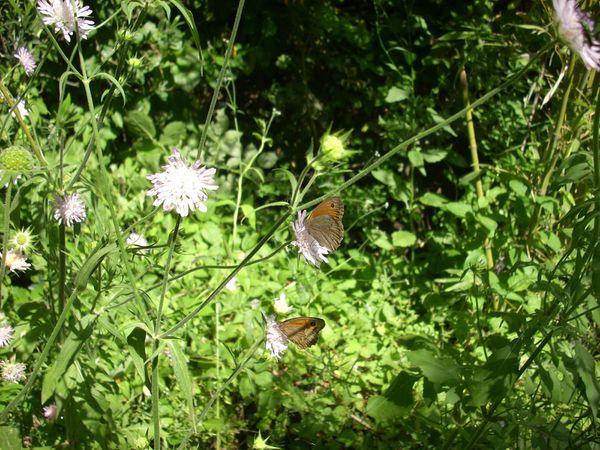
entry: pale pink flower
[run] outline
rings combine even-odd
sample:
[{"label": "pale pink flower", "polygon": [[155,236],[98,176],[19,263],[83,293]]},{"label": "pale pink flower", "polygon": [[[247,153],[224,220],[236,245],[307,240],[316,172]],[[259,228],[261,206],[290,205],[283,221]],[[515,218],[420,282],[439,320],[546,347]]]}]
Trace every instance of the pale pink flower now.
[{"label": "pale pink flower", "polygon": [[0,361],[0,367],[2,371],[2,378],[6,381],[12,383],[17,383],[25,378],[26,365],[22,363],[13,363],[6,361]]},{"label": "pale pink flower", "polygon": [[49,405],[44,407],[43,410],[43,415],[45,419],[49,422],[52,422],[56,420],[58,412],[58,408],[57,408],[56,404],[51,404]]},{"label": "pale pink flower", "polygon": [[64,39],[70,43],[71,36],[77,31],[81,39],[86,39],[89,32],[95,29],[94,22],[89,19],[93,11],[87,6],[83,6],[80,0],[38,0],[37,5],[37,9],[42,16],[42,20],[45,25],[54,26],[54,32],[62,32]]},{"label": "pale pink flower", "polygon": [[61,197],[56,197],[55,202],[55,210],[54,217],[58,222],[60,224],[64,223],[66,227],[70,227],[75,223],[82,223],[86,218],[86,208],[82,198],[77,192],[72,194],[67,194]]},{"label": "pale pink flower", "polygon": [[14,55],[16,57],[23,68],[27,76],[31,76],[35,70],[37,65],[31,53],[24,47],[20,47]]},{"label": "pale pink flower", "polygon": [[3,347],[7,347],[12,339],[14,331],[13,327],[9,325],[3,325],[1,326],[0,327],[0,348]]},{"label": "pale pink flower", "polygon": [[9,271],[15,273],[18,271],[24,271],[28,269],[32,265],[27,261],[27,257],[19,252],[12,249],[9,249],[6,256],[5,265]]},{"label": "pale pink flower", "polygon": [[274,316],[269,316],[265,317],[266,321],[266,347],[269,352],[271,352],[272,356],[277,359],[288,349],[288,338],[281,330]]},{"label": "pale pink flower", "polygon": [[298,219],[294,222],[292,226],[295,233],[296,239],[292,244],[298,247],[299,251],[304,257],[306,261],[311,263],[318,267],[320,266],[320,262],[329,262],[326,256],[329,252],[329,250],[321,245],[319,243],[307,230],[305,223],[307,211],[305,210],[298,213]]},{"label": "pale pink flower", "polygon": [[146,176],[155,186],[147,192],[147,196],[156,196],[153,206],[163,206],[164,211],[168,212],[174,209],[183,217],[187,216],[190,211],[199,210],[206,213],[207,208],[204,202],[208,197],[206,190],[215,190],[219,188],[214,182],[213,176],[217,169],[203,167],[201,161],[195,161],[191,166],[182,158],[178,149],[174,148],[171,156],[168,157],[168,164],[162,167],[164,171]]},{"label": "pale pink flower", "polygon": [[274,301],[274,310],[279,314],[284,315],[292,311],[294,307],[288,306],[286,295],[283,291],[278,298]]},{"label": "pale pink flower", "polygon": [[593,34],[595,29],[595,25],[589,14],[582,11],[579,6],[576,0],[553,0],[554,14],[555,21],[557,25],[559,35],[571,49],[579,55],[587,68],[600,71],[600,42]]}]

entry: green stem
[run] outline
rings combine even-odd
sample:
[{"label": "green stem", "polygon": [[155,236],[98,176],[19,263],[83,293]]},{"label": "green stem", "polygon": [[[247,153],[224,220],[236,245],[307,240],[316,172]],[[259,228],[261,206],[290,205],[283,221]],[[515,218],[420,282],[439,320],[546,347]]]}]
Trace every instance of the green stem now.
[{"label": "green stem", "polygon": [[10,216],[12,192],[13,182],[9,178],[6,192],[4,209],[3,232],[3,237],[2,254],[0,272],[0,311],[3,310],[3,295],[2,291],[4,283],[4,279],[6,272],[6,260],[8,249],[8,239],[10,228]]},{"label": "green stem", "polygon": [[200,159],[202,151],[206,141],[208,129],[211,121],[219,94],[228,65],[239,26],[245,1],[246,0],[239,0],[233,27],[224,58],[223,64],[219,73],[209,108],[202,133],[199,145],[196,159]]},{"label": "green stem", "polygon": [[152,381],[151,385],[152,393],[152,413],[154,429],[154,449],[160,449],[160,424],[159,393],[160,389],[159,368],[159,360],[160,352],[158,352],[159,340],[157,337],[160,333],[162,316],[164,304],[164,300],[166,295],[168,284],[170,268],[176,242],[181,222],[181,216],[177,215],[176,223],[173,231],[170,237],[169,248],[164,270],[164,275],[154,329],[154,335],[153,352],[155,356],[152,361]]}]

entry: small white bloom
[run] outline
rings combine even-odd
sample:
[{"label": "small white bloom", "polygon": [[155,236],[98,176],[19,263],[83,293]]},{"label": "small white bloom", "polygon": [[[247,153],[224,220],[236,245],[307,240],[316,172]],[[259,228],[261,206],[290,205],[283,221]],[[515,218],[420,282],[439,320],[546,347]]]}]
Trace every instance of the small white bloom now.
[{"label": "small white bloom", "polygon": [[195,161],[191,166],[182,158],[178,149],[174,148],[172,154],[168,159],[168,164],[163,167],[163,171],[152,175],[148,175],[147,179],[153,183],[154,187],[147,192],[147,196],[156,196],[153,206],[158,206],[162,205],[164,210],[168,212],[174,209],[183,217],[187,216],[189,212],[197,209],[206,213],[207,208],[204,202],[208,197],[206,190],[215,190],[219,188],[214,182],[213,176],[217,169],[202,167],[201,161]]},{"label": "small white bloom", "polygon": [[225,284],[226,289],[232,292],[236,290],[237,288],[237,279],[238,278],[234,277],[232,279],[228,281],[226,285]]},{"label": "small white bloom", "polygon": [[50,422],[51,422],[55,421],[57,417],[58,411],[56,404],[51,404],[49,405],[44,407],[43,410],[43,415],[46,420]]},{"label": "small white bloom", "polygon": [[283,291],[275,301],[274,304],[274,308],[277,313],[283,315],[284,315],[290,312],[293,308],[294,307],[289,306],[287,302],[285,293]]},{"label": "small white bloom", "polygon": [[8,268],[10,272],[16,273],[18,271],[24,271],[28,269],[31,265],[27,260],[26,256],[10,248],[7,253],[5,262],[5,266]]},{"label": "small white bloom", "polygon": [[[23,119],[29,115],[29,111],[26,107],[25,102],[24,100],[20,100],[16,105],[16,109],[17,108],[20,115]],[[11,116],[16,119],[16,115],[14,109],[9,106],[9,107],[11,111]],[[1,91],[0,93],[0,103],[1,103],[5,102],[5,98]],[[16,100],[13,100],[13,104],[14,102]],[[9,105],[7,101],[7,106]]]},{"label": "small white bloom", "polygon": [[81,39],[86,39],[89,32],[95,29],[93,21],[89,19],[93,11],[87,6],[83,6],[80,0],[38,0],[37,5],[37,9],[42,16],[42,20],[45,25],[54,26],[54,32],[62,32],[65,40],[69,43],[72,36],[77,30]]},{"label": "small white bloom", "polygon": [[55,202],[55,210],[54,217],[58,222],[60,224],[64,223],[66,227],[71,227],[75,223],[82,223],[86,218],[86,207],[81,197],[77,192],[72,194],[67,194],[62,197],[56,197]]},{"label": "small white bloom", "polygon": [[31,53],[24,47],[20,47],[14,55],[16,57],[23,68],[27,76],[31,76],[35,70],[37,65]]},{"label": "small white bloom", "polygon": [[553,0],[554,12],[554,16],[558,29],[558,33],[568,46],[579,55],[587,68],[600,71],[600,42],[593,34],[595,29],[595,25],[589,14],[582,11],[578,5],[577,0]]},{"label": "small white bloom", "polygon": [[12,326],[8,325],[3,325],[1,326],[0,327],[0,347],[7,347],[9,344],[13,336],[14,330]]},{"label": "small white bloom", "polygon": [[305,210],[298,213],[298,219],[292,224],[296,239],[291,244],[297,246],[307,262],[313,263],[316,267],[320,267],[320,261],[329,262],[326,256],[329,252],[328,249],[319,244],[317,240],[309,234],[308,230],[306,229],[305,222],[307,211]]},{"label": "small white bloom", "polygon": [[[127,239],[126,242],[128,245],[142,247],[148,247],[148,243],[144,236],[134,232],[132,232]],[[140,253],[144,254],[148,254],[148,249],[143,248],[145,249],[140,250]]]},{"label": "small white bloom", "polygon": [[280,358],[281,354],[287,350],[288,344],[288,339],[285,335],[281,330],[274,316],[267,316],[266,319],[266,346],[267,350],[271,352],[272,356],[277,359]]},{"label": "small white bloom", "polygon": [[5,381],[13,383],[17,383],[25,378],[26,365],[22,363],[13,363],[6,361],[0,361],[0,367],[2,370],[2,377]]},{"label": "small white bloom", "polygon": [[15,232],[11,238],[9,242],[10,246],[15,249],[21,252],[25,253],[33,245],[34,237],[29,228],[22,228]]}]

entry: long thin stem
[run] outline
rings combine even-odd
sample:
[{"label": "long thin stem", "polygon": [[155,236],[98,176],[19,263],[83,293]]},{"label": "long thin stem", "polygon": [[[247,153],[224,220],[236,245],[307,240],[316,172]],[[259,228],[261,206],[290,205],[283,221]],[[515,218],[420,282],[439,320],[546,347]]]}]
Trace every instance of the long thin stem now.
[{"label": "long thin stem", "polygon": [[3,234],[2,256],[0,270],[0,310],[2,310],[3,304],[3,295],[2,291],[4,283],[3,281],[6,273],[6,260],[8,249],[8,238],[10,230],[10,216],[13,181],[9,179],[7,189],[6,191],[4,209],[4,217],[2,230]]},{"label": "long thin stem", "polygon": [[160,389],[159,368],[159,359],[160,353],[158,349],[160,343],[157,337],[160,333],[163,309],[168,283],[171,262],[181,222],[181,216],[177,215],[176,223],[173,231],[170,237],[169,248],[164,270],[162,288],[159,300],[159,304],[157,309],[156,318],[154,329],[154,336],[153,351],[155,356],[152,361],[152,381],[151,385],[152,395],[152,412],[154,431],[154,449],[160,449],[160,422],[159,393]]},{"label": "long thin stem", "polygon": [[[472,166],[475,173],[480,174],[480,168],[478,155],[477,142],[475,134],[475,130],[473,120],[472,109],[467,109],[466,114],[467,128]],[[463,89],[463,100],[466,107],[470,105],[468,84],[466,71],[464,67],[463,67],[460,74],[460,79]],[[483,243],[486,256],[488,270],[490,270],[494,267],[494,263],[492,251],[488,236]],[[478,199],[483,199],[485,196],[483,188],[483,184],[479,175],[475,181],[476,192]]]},{"label": "long thin stem", "polygon": [[206,141],[208,129],[211,122],[214,111],[219,94],[221,86],[223,82],[228,65],[239,26],[245,1],[246,0],[240,0],[237,9],[231,34],[229,39],[228,46],[226,50],[222,66],[219,73],[209,107],[198,148],[198,151],[196,159],[200,159]]}]

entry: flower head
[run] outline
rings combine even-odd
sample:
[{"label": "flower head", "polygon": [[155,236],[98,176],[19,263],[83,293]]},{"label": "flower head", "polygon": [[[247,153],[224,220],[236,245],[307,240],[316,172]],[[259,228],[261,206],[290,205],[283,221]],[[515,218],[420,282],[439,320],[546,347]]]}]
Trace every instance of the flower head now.
[{"label": "flower head", "polygon": [[27,76],[31,76],[35,70],[37,65],[31,53],[24,47],[20,47],[14,55],[16,57],[23,68]]},{"label": "flower head", "polygon": [[0,151],[0,179],[4,182],[6,187],[11,178],[16,185],[17,179],[21,178],[22,175],[32,170],[34,166],[33,158],[30,152],[25,148],[18,145],[8,147],[4,150]]},{"label": "flower head", "polygon": [[582,11],[578,5],[577,0],[553,0],[554,12],[554,16],[557,26],[559,35],[571,49],[579,55],[587,68],[600,71],[600,41],[593,35],[595,27],[595,25],[589,14]]},{"label": "flower head", "polygon": [[281,354],[287,350],[288,344],[288,339],[285,335],[281,330],[274,316],[265,317],[266,323],[266,347],[271,353],[273,357],[277,359],[280,358]]},{"label": "flower head", "polygon": [[72,194],[67,194],[61,197],[56,197],[55,202],[55,210],[54,217],[58,222],[60,224],[64,223],[68,227],[72,226],[75,223],[82,223],[86,218],[86,207],[81,197],[77,192]]},{"label": "flower head", "polygon": [[217,169],[202,167],[201,161],[195,161],[191,166],[182,158],[178,149],[174,147],[172,155],[168,159],[168,164],[162,167],[164,171],[146,176],[155,186],[147,192],[147,196],[156,196],[153,206],[158,206],[162,205],[164,210],[168,212],[174,209],[183,217],[187,216],[189,212],[197,209],[206,213],[207,208],[204,202],[208,197],[206,190],[214,190],[219,189],[212,178]]},{"label": "flower head", "polygon": [[319,267],[321,261],[328,262],[326,255],[330,252],[328,249],[319,244],[317,240],[312,236],[310,234],[306,228],[305,222],[307,211],[305,210],[298,213],[298,218],[292,225],[297,239],[291,243],[299,248],[299,252],[303,255],[306,261],[311,263],[318,267]]},{"label": "flower head", "polygon": [[275,311],[279,314],[286,314],[290,312],[293,308],[294,307],[289,306],[287,302],[285,293],[283,291],[278,298],[274,301],[274,307]]},{"label": "flower head", "polygon": [[[126,241],[127,244],[133,246],[143,247],[147,247],[149,245],[148,242],[143,235],[133,232],[131,232]],[[148,249],[143,248],[145,249],[140,250],[140,253],[144,254],[148,254]]]},{"label": "flower head", "polygon": [[49,422],[52,422],[56,420],[58,413],[58,409],[56,404],[51,404],[49,405],[44,407],[43,410],[43,415],[45,419]]},{"label": "flower head", "polygon": [[29,228],[26,229],[22,228],[14,233],[9,242],[11,247],[21,252],[26,253],[28,249],[33,245],[34,237]]},{"label": "flower head", "polygon": [[11,272],[15,273],[18,271],[25,271],[32,265],[26,261],[28,257],[12,249],[7,252],[6,256],[5,265],[9,270]]},{"label": "flower head", "polygon": [[13,327],[9,325],[4,325],[0,326],[0,347],[7,347],[12,339],[14,331]]},{"label": "flower head", "polygon": [[226,283],[225,288],[230,291],[233,292],[237,289],[237,277],[233,277]]},{"label": "flower head", "polygon": [[92,10],[87,6],[82,6],[81,0],[38,0],[37,5],[37,9],[42,16],[42,20],[45,25],[54,26],[54,32],[62,32],[65,40],[70,43],[71,36],[77,31],[80,38],[86,39],[89,32],[95,29],[93,21],[87,18],[92,15]]},{"label": "flower head", "polygon": [[5,381],[13,383],[17,383],[25,378],[26,365],[22,363],[13,363],[6,361],[0,361],[0,367],[2,371],[2,377]]}]

